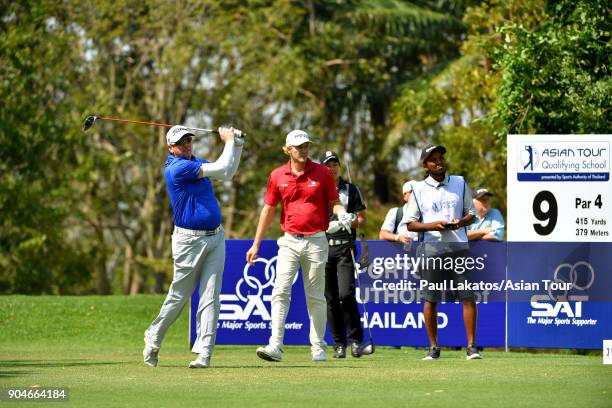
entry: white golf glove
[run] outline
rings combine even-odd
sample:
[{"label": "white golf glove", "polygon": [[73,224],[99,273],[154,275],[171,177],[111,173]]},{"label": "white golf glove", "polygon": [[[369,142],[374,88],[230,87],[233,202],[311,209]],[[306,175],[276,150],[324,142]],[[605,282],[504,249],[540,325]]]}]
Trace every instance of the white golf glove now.
[{"label": "white golf glove", "polygon": [[244,134],[241,130],[237,129],[235,129],[233,130],[234,136],[234,142],[236,146],[240,146],[244,145]]},{"label": "white golf glove", "polygon": [[235,146],[242,146],[244,143],[244,138],[245,134],[241,130],[234,128],[231,125],[227,124],[229,125],[224,125],[218,128],[216,131],[220,133],[222,129],[233,129],[234,141]]},{"label": "white golf glove", "polygon": [[329,226],[326,232],[329,234],[333,234],[343,228],[342,227],[339,222],[339,221],[334,220],[329,223]]},{"label": "white golf glove", "polygon": [[242,146],[244,143],[244,133],[242,130],[238,129],[234,129],[234,141],[239,145],[237,146]]},{"label": "white golf glove", "polygon": [[341,227],[345,229],[346,231],[350,233],[353,221],[356,219],[356,215],[351,213],[350,213],[345,212],[338,215],[338,221]]}]

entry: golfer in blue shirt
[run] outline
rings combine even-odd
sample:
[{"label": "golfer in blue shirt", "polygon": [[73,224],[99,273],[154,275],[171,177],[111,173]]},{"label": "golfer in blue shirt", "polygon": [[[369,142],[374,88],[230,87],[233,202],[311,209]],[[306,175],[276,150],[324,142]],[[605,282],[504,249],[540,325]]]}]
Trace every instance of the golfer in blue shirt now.
[{"label": "golfer in blue shirt", "polygon": [[219,204],[214,194],[210,178],[230,181],[238,167],[242,150],[243,138],[234,136],[242,134],[232,128],[219,128],[220,139],[226,144],[222,153],[216,162],[209,162],[193,155],[192,134],[190,129],[182,126],[173,126],[166,135],[169,154],[165,166],[165,179],[174,215],[174,233],[172,237],[172,249],[174,264],[174,276],[166,298],[158,315],[145,332],[145,347],[143,353],[145,364],[156,368],[158,361],[158,353],[167,330],[176,320],[198,283],[200,300],[196,317],[196,328],[197,336],[192,351],[198,354],[198,358],[189,364],[189,368],[205,368],[209,366],[215,340],[220,304],[219,298],[225,259],[225,241]]}]

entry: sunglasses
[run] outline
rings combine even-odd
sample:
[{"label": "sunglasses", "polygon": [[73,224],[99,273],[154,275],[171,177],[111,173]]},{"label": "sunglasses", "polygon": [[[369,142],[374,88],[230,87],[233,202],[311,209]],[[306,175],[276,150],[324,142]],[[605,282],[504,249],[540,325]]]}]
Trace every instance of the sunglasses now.
[{"label": "sunglasses", "polygon": [[191,144],[192,142],[192,137],[184,137],[175,143],[175,145],[180,146],[186,145],[187,144]]}]

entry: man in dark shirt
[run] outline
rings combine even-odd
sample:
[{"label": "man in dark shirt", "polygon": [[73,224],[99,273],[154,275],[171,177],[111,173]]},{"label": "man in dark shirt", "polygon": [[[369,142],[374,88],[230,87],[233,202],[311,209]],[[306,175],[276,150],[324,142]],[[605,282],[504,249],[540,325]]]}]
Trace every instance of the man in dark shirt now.
[{"label": "man in dark shirt", "polygon": [[357,186],[346,181],[340,176],[341,167],[339,157],[333,151],[327,151],[320,157],[320,162],[329,168],[334,178],[342,205],[346,208],[348,213],[356,215],[349,231],[340,227],[336,215],[330,213],[330,227],[327,231],[327,237],[329,245],[329,253],[326,266],[325,287],[325,295],[327,302],[327,317],[331,334],[334,340],[334,358],[346,358],[346,344],[350,344],[352,357],[361,357],[362,353],[360,344],[363,340],[363,328],[361,327],[360,316],[356,299],[354,254],[355,249],[356,229],[366,221],[366,206],[362,194]]}]

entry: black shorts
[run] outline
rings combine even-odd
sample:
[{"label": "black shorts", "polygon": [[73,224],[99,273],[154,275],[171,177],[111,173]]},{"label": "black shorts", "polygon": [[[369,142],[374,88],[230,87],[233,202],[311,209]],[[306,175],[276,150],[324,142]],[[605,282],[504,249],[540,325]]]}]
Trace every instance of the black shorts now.
[{"label": "black shorts", "polygon": [[448,253],[441,255],[427,257],[427,262],[420,271],[421,279],[427,281],[428,285],[432,283],[436,284],[436,289],[432,289],[426,286],[421,289],[422,298],[429,302],[434,303],[451,300],[447,296],[443,296],[443,292],[451,292],[453,300],[475,300],[474,290],[461,290],[455,289],[462,283],[467,283],[471,282],[471,274],[469,270],[462,273],[456,273],[452,266],[455,265],[456,259],[468,257],[470,253],[466,250],[462,250],[456,252]]}]

